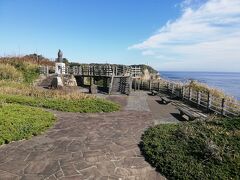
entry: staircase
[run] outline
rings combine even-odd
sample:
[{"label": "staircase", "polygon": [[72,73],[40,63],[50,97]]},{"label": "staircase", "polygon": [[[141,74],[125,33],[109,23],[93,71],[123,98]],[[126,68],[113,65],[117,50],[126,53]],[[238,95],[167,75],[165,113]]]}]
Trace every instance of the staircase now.
[{"label": "staircase", "polygon": [[130,94],[131,88],[131,77],[127,76],[125,77],[115,77],[111,80],[113,80],[111,89],[110,93],[113,94]]}]

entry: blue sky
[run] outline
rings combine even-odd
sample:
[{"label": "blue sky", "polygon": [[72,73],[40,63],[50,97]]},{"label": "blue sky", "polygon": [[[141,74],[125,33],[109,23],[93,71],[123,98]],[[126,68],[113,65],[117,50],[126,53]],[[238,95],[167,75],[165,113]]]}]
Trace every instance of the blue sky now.
[{"label": "blue sky", "polygon": [[240,71],[240,46],[236,40],[240,35],[240,0],[169,0],[165,1],[161,0],[123,0],[119,1],[109,0],[0,0],[0,56],[20,54],[22,55],[36,52],[50,58],[55,58],[59,47],[63,52],[65,57],[72,61],[79,62],[90,63],[88,62],[135,64],[143,63],[151,65],[160,70],[219,71]]}]

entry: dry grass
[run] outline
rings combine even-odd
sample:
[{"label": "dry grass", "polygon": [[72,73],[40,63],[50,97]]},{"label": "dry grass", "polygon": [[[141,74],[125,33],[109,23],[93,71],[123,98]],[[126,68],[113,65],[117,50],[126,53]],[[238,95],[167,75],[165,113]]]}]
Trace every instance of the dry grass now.
[{"label": "dry grass", "polygon": [[[2,66],[6,68],[1,71],[5,72],[9,72],[7,73],[14,77],[17,76],[15,75],[21,76],[21,81],[25,83],[31,83],[36,79],[38,78],[39,74],[39,65],[33,61],[29,61],[31,60],[28,58],[24,58],[12,57],[10,58],[0,58],[0,66]],[[10,78],[5,76],[5,77],[0,78],[1,79],[16,81],[20,81],[16,78]],[[8,71],[4,70],[7,69],[8,69]]]},{"label": "dry grass", "polygon": [[190,87],[194,90],[196,91],[200,91],[205,93],[209,93],[213,96],[219,98],[226,98],[227,96],[222,90],[215,88],[210,87],[206,84],[201,83],[196,81],[190,81],[187,85],[186,83],[186,87]]},{"label": "dry grass", "polygon": [[7,57],[0,57],[0,63],[16,64],[20,62],[22,63],[26,63],[39,66],[39,65],[43,65],[54,66],[54,62],[53,62],[46,58],[42,57],[41,60],[37,59],[36,57],[30,56],[26,56],[18,57],[14,56],[11,56]]},{"label": "dry grass", "polygon": [[94,98],[93,96],[87,95],[83,93],[75,91],[71,91],[68,89],[56,90],[52,90],[44,89],[16,82],[5,81],[3,80],[1,81],[0,82],[0,93],[2,94],[21,95],[34,97],[49,98],[61,99],[70,100],[76,100],[90,98]]},{"label": "dry grass", "polygon": [[230,107],[228,108],[233,108],[233,112],[235,108],[235,110],[239,111],[240,107],[239,101],[234,98],[234,97],[227,95],[221,90],[217,88],[214,88],[210,87],[206,84],[200,83],[196,81],[192,81],[185,85],[186,87],[190,87],[195,91],[199,91],[205,93],[210,93],[217,103],[217,104],[221,104],[221,101],[224,97],[226,104],[226,106]]},{"label": "dry grass", "polygon": [[23,79],[23,74],[15,68],[15,67],[8,64],[4,64],[0,63],[0,80],[7,79],[7,80],[18,81],[22,81]]}]

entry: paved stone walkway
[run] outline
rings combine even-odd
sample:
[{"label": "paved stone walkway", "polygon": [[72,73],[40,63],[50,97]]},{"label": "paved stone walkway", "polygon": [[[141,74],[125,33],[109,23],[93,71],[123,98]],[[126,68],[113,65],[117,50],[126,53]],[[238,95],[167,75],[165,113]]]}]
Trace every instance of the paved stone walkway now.
[{"label": "paved stone walkway", "polygon": [[183,120],[184,119],[180,116],[179,112],[176,107],[171,104],[172,103],[166,104],[162,104],[159,96],[148,96],[147,101],[148,104],[152,114],[154,124],[156,125],[157,124],[175,123],[179,123],[179,120]]},{"label": "paved stone walkway", "polygon": [[150,111],[147,101],[148,96],[147,93],[148,92],[142,91],[135,91],[131,92],[131,94],[128,99],[127,106],[125,108],[126,110],[143,111]]},{"label": "paved stone walkway", "polygon": [[142,133],[151,123],[151,112],[121,111],[122,112],[108,113],[89,114],[71,113],[55,112],[59,120],[54,127],[50,129],[44,134],[33,138],[29,140],[25,140],[11,143],[0,147],[0,179],[12,179],[31,180],[46,179],[50,180],[63,179],[99,179],[103,180],[112,179],[116,179],[120,180],[127,179],[147,179],[151,180],[158,179],[164,179],[161,175],[154,170],[144,159],[140,153],[138,145]]},{"label": "paved stone walkway", "polygon": [[84,114],[76,113],[54,112],[57,116],[58,120],[55,125],[43,134],[32,138],[33,139],[15,142],[5,145],[0,146],[0,180],[36,180],[40,179],[53,180],[59,179],[64,180],[70,179],[77,180],[85,179],[114,180],[158,180],[165,179],[146,162],[141,154],[138,146],[142,134],[145,129],[154,123],[175,122],[174,115],[170,112],[177,112],[173,105],[162,105],[158,103],[157,96],[148,96],[147,92],[137,91],[128,96],[109,96],[108,99],[119,102],[123,107],[121,111],[112,113],[106,113]]}]

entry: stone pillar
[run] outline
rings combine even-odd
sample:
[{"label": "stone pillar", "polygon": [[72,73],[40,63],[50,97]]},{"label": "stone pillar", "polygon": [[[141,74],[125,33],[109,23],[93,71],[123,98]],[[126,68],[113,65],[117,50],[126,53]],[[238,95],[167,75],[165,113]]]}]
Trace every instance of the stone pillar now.
[{"label": "stone pillar", "polygon": [[55,65],[55,73],[59,75],[64,74],[65,74],[65,63],[56,62]]}]

